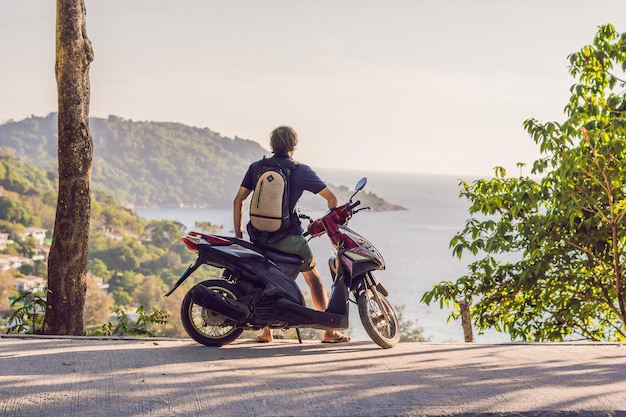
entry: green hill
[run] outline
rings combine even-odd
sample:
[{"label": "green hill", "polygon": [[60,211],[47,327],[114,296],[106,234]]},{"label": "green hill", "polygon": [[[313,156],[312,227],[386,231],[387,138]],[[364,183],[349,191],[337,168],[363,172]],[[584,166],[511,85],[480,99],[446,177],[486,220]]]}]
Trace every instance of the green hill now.
[{"label": "green hill", "polygon": [[[123,205],[131,207],[193,207],[232,208],[232,199],[249,164],[270,153],[254,141],[225,137],[207,128],[197,128],[178,123],[162,122],[137,122],[110,115],[107,119],[97,118],[90,119],[90,128],[94,143],[94,162],[92,172],[92,188],[113,195]],[[17,157],[29,162],[48,172],[57,172],[57,114],[53,113],[45,117],[32,117],[19,121],[10,121],[0,126],[0,147],[11,148]],[[361,200],[378,210],[401,209],[371,194],[363,194]],[[350,190],[332,186],[342,202],[348,196]],[[309,209],[317,209],[319,202],[305,198],[302,204]]]},{"label": "green hill", "polygon": [[[145,207],[155,206],[164,207],[197,206],[230,207],[233,193],[250,161],[263,155],[264,151],[255,141],[225,138],[210,130],[191,127],[176,123],[150,122],[137,122],[112,116],[107,119],[90,118],[90,128],[94,143],[94,162],[92,172],[93,189],[105,190],[114,195],[123,205]],[[14,149],[16,156],[30,162],[49,172],[57,172],[57,118],[55,113],[44,117],[33,117],[17,122],[10,122],[0,126],[0,146]]]},{"label": "green hill", "polygon": [[[47,173],[30,163],[15,157],[12,149],[0,148],[0,232],[16,233],[27,227],[41,227],[49,230],[53,230],[57,201],[57,181],[56,174]],[[91,230],[107,229],[115,233],[132,234],[138,234],[142,232],[144,223],[133,211],[123,207],[112,197],[101,191],[94,191],[92,201]]]}]

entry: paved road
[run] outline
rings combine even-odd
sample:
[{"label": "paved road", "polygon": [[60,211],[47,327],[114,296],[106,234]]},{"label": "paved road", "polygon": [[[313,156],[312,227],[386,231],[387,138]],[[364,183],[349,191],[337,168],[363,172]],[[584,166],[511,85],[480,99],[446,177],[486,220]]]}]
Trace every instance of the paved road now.
[{"label": "paved road", "polygon": [[280,340],[271,344],[258,344],[251,340],[241,340],[222,348],[207,348],[185,339],[54,338],[2,336],[0,340],[0,416],[342,416],[606,416],[626,417],[626,344],[495,344],[403,343],[385,351],[369,341],[338,345]]}]

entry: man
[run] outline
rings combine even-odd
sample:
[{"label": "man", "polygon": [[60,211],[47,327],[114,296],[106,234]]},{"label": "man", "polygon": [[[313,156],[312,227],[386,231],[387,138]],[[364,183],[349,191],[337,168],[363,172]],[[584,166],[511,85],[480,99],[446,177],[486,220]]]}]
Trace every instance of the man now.
[{"label": "man", "polygon": [[[297,254],[304,260],[300,270],[310,290],[314,306],[319,311],[324,311],[328,303],[328,298],[320,277],[313,254],[306,240],[302,235],[303,231],[298,217],[294,209],[299,199],[305,190],[321,196],[327,201],[328,209],[337,208],[337,199],[335,195],[309,166],[302,164],[298,164],[297,168],[293,170],[289,179],[289,208],[291,212],[290,224],[287,230],[287,235],[274,242],[269,243],[263,242],[264,246],[279,250],[286,253]],[[262,169],[261,160],[251,164],[235,197],[233,210],[235,235],[240,239],[243,235],[243,220],[244,202],[254,189],[256,180]],[[297,135],[293,128],[286,126],[280,126],[271,133],[270,140],[270,146],[275,158],[291,160],[298,141]],[[334,343],[349,342],[351,338],[333,330],[325,330],[322,340],[323,343]],[[273,340],[271,328],[264,328],[262,333],[256,338],[258,342],[269,342]]]}]

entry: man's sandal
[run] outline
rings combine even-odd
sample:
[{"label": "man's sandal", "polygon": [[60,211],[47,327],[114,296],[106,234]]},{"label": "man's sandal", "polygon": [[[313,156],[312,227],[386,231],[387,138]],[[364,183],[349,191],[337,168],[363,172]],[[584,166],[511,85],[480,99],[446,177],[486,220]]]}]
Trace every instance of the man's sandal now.
[{"label": "man's sandal", "polygon": [[322,343],[343,343],[350,342],[351,340],[350,336],[344,335],[338,335],[340,336],[330,339],[324,339],[323,338]]}]

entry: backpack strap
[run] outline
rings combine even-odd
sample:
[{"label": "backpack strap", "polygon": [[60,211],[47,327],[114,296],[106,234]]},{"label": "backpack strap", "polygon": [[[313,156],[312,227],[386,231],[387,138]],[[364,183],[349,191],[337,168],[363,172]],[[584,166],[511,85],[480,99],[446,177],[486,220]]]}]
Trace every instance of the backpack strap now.
[{"label": "backpack strap", "polygon": [[288,176],[301,164],[297,161],[296,161],[291,158],[287,159],[283,158],[277,158],[275,154],[273,157],[268,158],[264,155],[262,161],[261,159],[263,169],[270,166],[276,166],[280,167],[285,170]]}]

